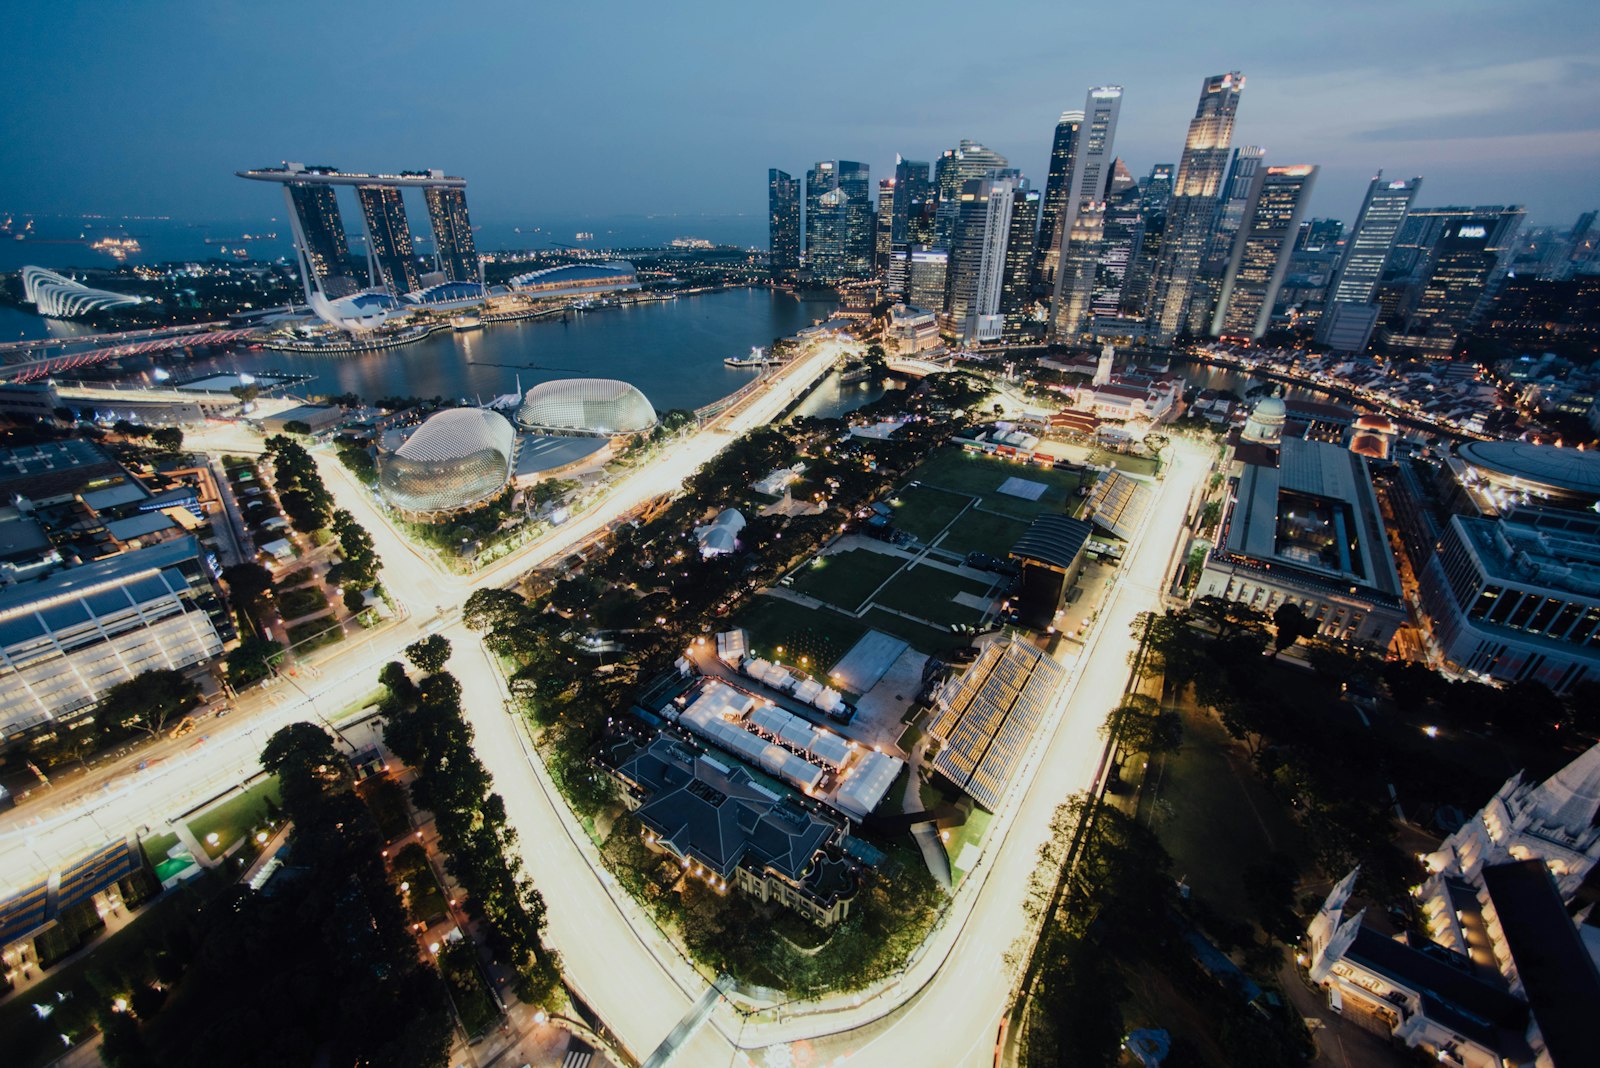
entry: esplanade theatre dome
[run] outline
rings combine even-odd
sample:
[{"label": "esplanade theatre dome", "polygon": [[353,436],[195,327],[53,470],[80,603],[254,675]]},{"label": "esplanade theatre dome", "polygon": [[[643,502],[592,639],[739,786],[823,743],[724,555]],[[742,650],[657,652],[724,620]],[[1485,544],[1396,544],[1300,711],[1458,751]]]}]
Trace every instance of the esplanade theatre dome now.
[{"label": "esplanade theatre dome", "polygon": [[638,433],[649,430],[656,425],[656,413],[649,401],[637,388],[625,382],[609,379],[564,379],[541,384],[528,391],[516,413],[516,423],[527,429],[546,433],[583,434],[603,436]]},{"label": "esplanade theatre dome", "polygon": [[386,500],[400,511],[424,515],[436,515],[465,510],[494,497],[509,483],[515,463],[517,435],[511,424],[496,412],[475,408],[457,408],[436,413],[415,430],[394,452],[379,455],[379,487]]}]

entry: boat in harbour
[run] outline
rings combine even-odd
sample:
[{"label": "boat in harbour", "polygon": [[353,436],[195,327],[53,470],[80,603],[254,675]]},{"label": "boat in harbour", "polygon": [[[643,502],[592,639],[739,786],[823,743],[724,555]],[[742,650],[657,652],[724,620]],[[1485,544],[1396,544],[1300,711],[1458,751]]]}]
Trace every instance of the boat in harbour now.
[{"label": "boat in harbour", "polygon": [[461,314],[451,318],[450,322],[453,330],[459,332],[481,329],[483,325],[481,317],[475,314]]}]

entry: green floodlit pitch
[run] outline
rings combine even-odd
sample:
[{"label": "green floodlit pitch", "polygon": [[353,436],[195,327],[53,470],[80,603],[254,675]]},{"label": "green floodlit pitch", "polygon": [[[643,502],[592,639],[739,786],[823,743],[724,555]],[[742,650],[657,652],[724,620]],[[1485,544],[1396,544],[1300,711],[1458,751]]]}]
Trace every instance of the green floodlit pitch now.
[{"label": "green floodlit pitch", "polygon": [[911,568],[897,576],[873,601],[877,606],[904,612],[930,622],[945,625],[980,622],[984,610],[958,602],[955,595],[964,593],[981,599],[993,591],[993,584],[964,577],[935,567],[923,565]]},{"label": "green floodlit pitch", "polygon": [[[1040,514],[1070,512],[1076,507],[1080,477],[1078,471],[1064,471],[1019,464],[997,458],[975,455],[956,448],[948,448],[937,453],[912,473],[912,478],[923,483],[925,487],[937,487],[982,498],[984,509],[1028,521]],[[1000,487],[1013,477],[1044,484],[1046,488],[1037,500],[1032,501],[999,492]]]},{"label": "green floodlit pitch", "polygon": [[801,567],[794,575],[793,590],[852,612],[859,610],[863,603],[880,585],[898,572],[908,561],[899,555],[880,553],[865,549],[856,549],[845,552],[816,558]]}]

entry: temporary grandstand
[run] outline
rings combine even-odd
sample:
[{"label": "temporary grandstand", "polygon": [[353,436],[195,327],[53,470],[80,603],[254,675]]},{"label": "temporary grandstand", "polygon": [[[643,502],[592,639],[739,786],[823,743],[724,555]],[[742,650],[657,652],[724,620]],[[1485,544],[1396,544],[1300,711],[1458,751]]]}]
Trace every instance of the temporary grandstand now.
[{"label": "temporary grandstand", "polygon": [[1154,496],[1150,485],[1115,470],[1102,473],[1091,493],[1088,502],[1087,513],[1092,522],[1104,530],[1125,541],[1130,540],[1141,524]]},{"label": "temporary grandstand", "polygon": [[996,811],[1033,735],[1043,721],[1049,702],[1064,680],[1064,670],[1056,661],[1033,647],[1015,640],[990,644],[971,667],[938,695],[929,734],[941,743],[932,768],[990,812]]},{"label": "temporary grandstand", "polygon": [[68,319],[138,305],[146,299],[92,288],[56,272],[36,266],[25,266],[21,272],[25,300],[34,304],[41,316]]}]

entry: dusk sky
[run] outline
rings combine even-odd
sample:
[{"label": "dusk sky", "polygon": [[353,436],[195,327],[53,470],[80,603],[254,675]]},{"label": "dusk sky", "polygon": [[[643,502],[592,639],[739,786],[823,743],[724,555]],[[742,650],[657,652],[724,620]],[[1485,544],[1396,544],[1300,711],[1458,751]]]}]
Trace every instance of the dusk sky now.
[{"label": "dusk sky", "polygon": [[1352,220],[1371,172],[1426,176],[1420,204],[1523,202],[1533,223],[1567,224],[1600,201],[1600,20],[1592,0],[1218,3],[804,3],[443,4],[434,2],[370,5],[241,2],[8,4],[0,211],[163,215],[197,219],[264,218],[282,207],[267,188],[233,178],[233,171],[289,159],[358,171],[432,166],[467,177],[474,216],[483,221],[654,213],[764,214],[767,166],[801,174],[815,159],[859,158],[885,177],[896,153],[927,160],[967,136],[1001,152],[1041,187],[1054,121],[1095,83],[1126,87],[1115,151],[1140,175],[1156,162],[1176,162],[1203,78],[1236,69],[1248,77],[1233,143],[1265,145],[1268,163],[1320,163],[1311,212]]}]

